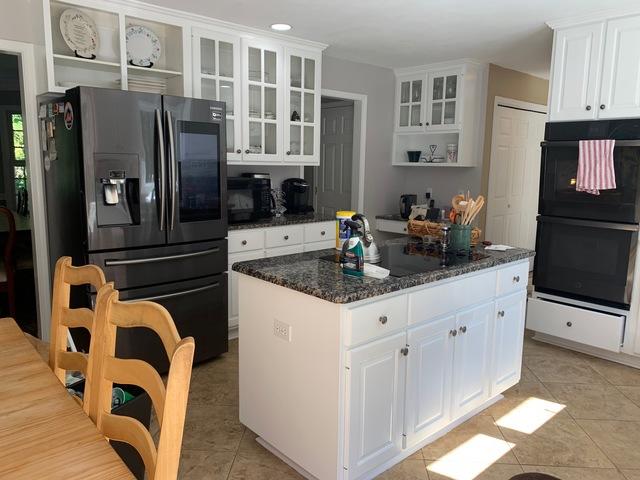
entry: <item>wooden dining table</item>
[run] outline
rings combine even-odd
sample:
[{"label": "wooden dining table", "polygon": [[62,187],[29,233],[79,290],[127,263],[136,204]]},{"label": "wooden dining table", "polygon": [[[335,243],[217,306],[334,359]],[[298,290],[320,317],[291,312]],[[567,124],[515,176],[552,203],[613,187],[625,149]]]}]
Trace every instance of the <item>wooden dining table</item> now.
[{"label": "wooden dining table", "polygon": [[0,479],[69,479],[73,478],[94,479],[134,479],[133,475],[82,409],[71,397],[27,339],[12,318],[0,318]]}]

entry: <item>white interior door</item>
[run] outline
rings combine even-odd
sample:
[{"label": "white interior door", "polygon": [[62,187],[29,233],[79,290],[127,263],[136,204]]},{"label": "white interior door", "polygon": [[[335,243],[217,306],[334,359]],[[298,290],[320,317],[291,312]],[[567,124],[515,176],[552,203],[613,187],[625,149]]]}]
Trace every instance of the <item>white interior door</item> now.
[{"label": "white interior door", "polygon": [[316,211],[323,214],[334,215],[337,210],[349,210],[351,205],[353,142],[354,107],[353,104],[347,106],[323,107],[321,113],[321,148],[320,165],[316,172]]},{"label": "white interior door", "polygon": [[536,219],[538,198],[541,152],[540,143],[543,139],[546,116],[545,112],[510,107],[498,104],[494,111],[490,166],[489,190],[487,200],[487,217],[485,238],[495,243],[533,249],[535,245]]}]

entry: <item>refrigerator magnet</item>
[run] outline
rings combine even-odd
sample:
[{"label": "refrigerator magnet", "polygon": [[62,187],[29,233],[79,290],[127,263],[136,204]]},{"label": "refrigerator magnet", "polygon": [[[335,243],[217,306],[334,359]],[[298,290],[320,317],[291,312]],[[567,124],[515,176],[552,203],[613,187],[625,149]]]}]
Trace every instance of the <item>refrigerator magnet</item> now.
[{"label": "refrigerator magnet", "polygon": [[73,126],[74,115],[72,106],[70,102],[66,102],[64,106],[64,123],[67,130],[71,130]]}]

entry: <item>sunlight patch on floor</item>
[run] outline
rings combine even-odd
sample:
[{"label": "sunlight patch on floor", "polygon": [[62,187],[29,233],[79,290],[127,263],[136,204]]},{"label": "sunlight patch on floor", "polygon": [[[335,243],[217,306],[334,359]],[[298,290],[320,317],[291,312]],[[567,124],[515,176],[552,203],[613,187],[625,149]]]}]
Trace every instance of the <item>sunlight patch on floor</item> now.
[{"label": "sunlight patch on floor", "polygon": [[565,405],[533,397],[530,397],[515,408],[496,421],[498,426],[521,432],[530,435],[565,408]]},{"label": "sunlight patch on floor", "polygon": [[479,475],[507,453],[514,445],[503,440],[482,434],[477,434],[428,466],[427,469],[431,472],[439,474],[454,480],[472,480]]}]

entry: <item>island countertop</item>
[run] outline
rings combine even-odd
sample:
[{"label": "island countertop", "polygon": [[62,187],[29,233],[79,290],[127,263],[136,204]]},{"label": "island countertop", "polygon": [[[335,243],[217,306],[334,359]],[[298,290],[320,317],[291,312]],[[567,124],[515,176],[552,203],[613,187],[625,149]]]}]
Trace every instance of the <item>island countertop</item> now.
[{"label": "island countertop", "polygon": [[328,215],[317,213],[311,213],[307,214],[286,214],[280,217],[275,217],[273,216],[266,218],[245,223],[231,224],[227,227],[229,231],[274,227],[289,225],[335,221],[335,216]]},{"label": "island countertop", "polygon": [[[316,297],[333,303],[342,304],[350,303],[421,285],[458,276],[533,257],[536,253],[530,250],[515,248],[503,252],[487,251],[480,247],[482,253],[489,257],[466,264],[447,267],[438,270],[415,274],[403,277],[388,277],[382,280],[369,277],[354,277],[343,274],[339,265],[321,258],[337,253],[334,249],[329,249],[235,263],[231,269],[237,272]],[[396,242],[406,240],[391,240]]]}]

